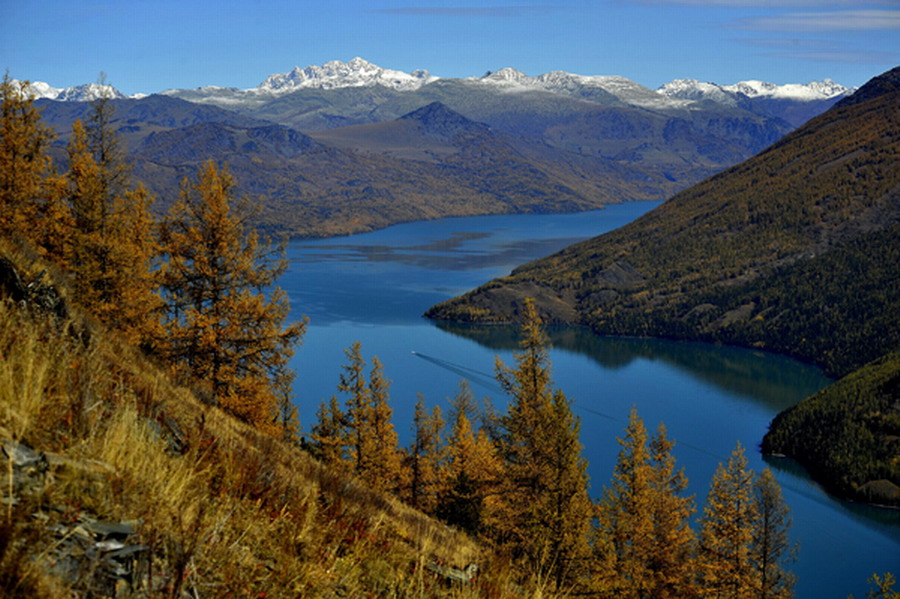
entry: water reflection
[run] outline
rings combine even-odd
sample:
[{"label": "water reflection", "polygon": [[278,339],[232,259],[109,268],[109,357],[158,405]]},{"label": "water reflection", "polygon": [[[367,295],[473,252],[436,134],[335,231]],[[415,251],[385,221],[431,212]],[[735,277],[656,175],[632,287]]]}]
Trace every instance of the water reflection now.
[{"label": "water reflection", "polygon": [[[655,339],[608,337],[595,335],[588,328],[568,327],[548,327],[548,335],[554,348],[586,356],[604,368],[612,370],[625,368],[637,359],[663,362],[732,395],[755,402],[772,411],[779,411],[795,403],[799,393],[810,395],[831,382],[816,367],[804,367],[795,361],[776,355],[735,347]],[[476,325],[457,323],[437,322],[436,326],[447,333],[474,341],[494,351],[508,351],[518,347],[518,330],[515,326],[493,325]]]}]

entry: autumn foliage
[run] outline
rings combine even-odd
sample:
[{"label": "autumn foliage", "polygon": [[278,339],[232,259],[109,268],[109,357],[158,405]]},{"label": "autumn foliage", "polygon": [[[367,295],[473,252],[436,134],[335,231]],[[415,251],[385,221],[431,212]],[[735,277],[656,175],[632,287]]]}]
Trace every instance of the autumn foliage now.
[{"label": "autumn foliage", "polygon": [[249,206],[233,198],[234,183],[228,172],[209,161],[202,168],[195,184],[184,183],[181,197],[160,226],[160,245],[164,261],[159,271],[159,278],[166,305],[165,334],[160,343],[160,352],[169,362],[211,386],[212,400],[241,419],[262,428],[272,428],[278,399],[275,384],[305,329],[305,320],[283,327],[289,308],[287,296],[280,288],[273,288],[267,298],[262,290],[272,285],[286,264],[283,258],[273,258],[271,246],[262,242],[248,226]]}]

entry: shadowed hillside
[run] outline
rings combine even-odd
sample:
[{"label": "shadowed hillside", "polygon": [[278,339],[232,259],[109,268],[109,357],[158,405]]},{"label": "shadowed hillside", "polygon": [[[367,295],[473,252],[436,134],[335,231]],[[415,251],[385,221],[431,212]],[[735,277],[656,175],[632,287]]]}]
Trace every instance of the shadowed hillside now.
[{"label": "shadowed hillside", "polygon": [[900,102],[896,91],[833,109],[755,157],[680,194],[628,226],[518,268],[511,275],[429,310],[430,317],[478,321],[514,319],[521,297],[537,296],[544,311],[557,322],[589,324],[599,333],[677,337],[730,342],[783,352],[823,365],[833,373],[846,373],[898,345],[898,295],[884,292],[897,280],[898,222],[900,218]]},{"label": "shadowed hillside", "polygon": [[524,297],[536,297],[541,310],[555,322],[585,324],[602,334],[667,337],[730,343],[780,352],[823,366],[830,374],[850,376],[776,418],[763,448],[797,458],[834,491],[856,499],[895,504],[899,503],[900,473],[896,472],[899,400],[896,351],[900,348],[900,126],[900,67],[871,81],[852,96],[755,157],[680,194],[632,224],[518,268],[510,275],[428,310],[429,318],[482,322],[516,320]]}]

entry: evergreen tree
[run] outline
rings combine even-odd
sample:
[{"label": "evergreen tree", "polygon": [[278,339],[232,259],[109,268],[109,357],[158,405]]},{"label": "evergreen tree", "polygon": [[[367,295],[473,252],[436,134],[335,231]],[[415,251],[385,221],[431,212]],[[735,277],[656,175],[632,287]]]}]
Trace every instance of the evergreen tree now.
[{"label": "evergreen tree", "polygon": [[249,212],[245,203],[235,203],[232,196],[234,184],[230,175],[210,161],[202,167],[195,185],[184,184],[181,197],[162,224],[160,236],[166,260],[159,271],[167,306],[167,333],[162,351],[174,365],[185,368],[194,378],[210,384],[213,400],[241,419],[274,434],[277,406],[277,379],[305,330],[306,320],[284,326],[289,307],[285,293],[279,288],[274,289],[267,300],[262,290],[271,286],[286,266],[285,258],[273,259],[270,245],[261,244],[255,232],[247,231],[246,222]]},{"label": "evergreen tree", "polygon": [[757,479],[754,487],[756,504],[756,520],[754,524],[754,535],[750,550],[750,558],[756,574],[756,580],[754,596],[760,599],[786,599],[793,596],[793,586],[795,578],[784,566],[794,558],[795,548],[791,545],[788,533],[791,523],[790,510],[783,500],[780,487],[770,469],[765,468]]},{"label": "evergreen tree", "polygon": [[412,444],[408,452],[409,458],[409,490],[406,498],[412,506],[427,513],[433,513],[437,502],[442,474],[444,448],[442,446],[441,432],[444,427],[444,420],[439,406],[435,406],[430,415],[425,408],[424,399],[420,393],[415,409],[413,425],[414,435]]},{"label": "evergreen tree", "polygon": [[51,159],[46,153],[56,134],[41,122],[41,114],[34,105],[34,96],[28,92],[28,82],[13,83],[7,73],[0,84],[0,174],[0,236],[11,238],[22,238],[34,244],[41,253],[62,264],[66,255],[71,225],[71,216],[64,198],[64,179],[56,176]]},{"label": "evergreen tree", "polygon": [[548,346],[533,300],[526,300],[520,350],[515,356],[517,367],[511,370],[498,359],[496,366],[498,382],[511,398],[508,414],[501,419],[502,429],[500,439],[506,470],[507,487],[504,498],[507,512],[504,536],[515,552],[526,557],[552,578],[558,590],[578,577],[576,566],[582,563],[588,551],[587,538],[591,516],[591,504],[587,494],[586,464],[579,439],[579,421],[572,413],[569,401],[551,385]]},{"label": "evergreen tree", "polygon": [[712,480],[701,522],[698,562],[699,574],[699,592],[702,597],[729,599],[748,599],[755,596],[755,575],[750,550],[754,537],[754,526],[758,518],[757,505],[754,495],[754,473],[748,466],[743,448],[738,444],[725,465],[719,464]]}]

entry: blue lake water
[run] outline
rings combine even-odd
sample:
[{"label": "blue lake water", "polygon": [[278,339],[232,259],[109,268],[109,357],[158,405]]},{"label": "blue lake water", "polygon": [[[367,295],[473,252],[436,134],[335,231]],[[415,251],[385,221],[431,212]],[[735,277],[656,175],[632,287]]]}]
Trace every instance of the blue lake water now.
[{"label": "blue lake water", "polygon": [[[360,340],[367,361],[377,354],[392,382],[391,395],[395,424],[403,444],[410,441],[413,407],[420,392],[428,403],[446,409],[462,378],[468,379],[477,397],[490,396],[498,408],[507,401],[493,379],[494,356],[511,364],[516,342],[516,331],[508,326],[479,327],[430,322],[420,316],[428,307],[496,277],[508,274],[512,268],[578,241],[624,225],[659,204],[627,203],[588,213],[557,215],[523,215],[458,218],[404,224],[367,234],[322,240],[292,242],[288,249],[289,269],[279,282],[292,299],[292,318],[309,315],[310,327],[292,363],[298,377],[294,387],[303,429],[310,427],[320,402],[335,394],[345,349]],[[852,504],[829,497],[790,460],[764,460],[756,449],[773,416],[829,383],[818,369],[780,356],[736,348],[696,343],[599,337],[579,328],[551,329],[554,382],[571,399],[582,422],[582,441],[589,464],[592,496],[598,497],[610,480],[630,407],[635,405],[650,431],[663,421],[676,443],[675,454],[701,507],[717,463],[725,460],[738,441],[745,446],[753,468],[773,467],[794,517],[793,538],[800,543],[799,559],[792,569],[799,576],[797,595],[799,599],[865,597],[866,579],[874,572],[892,571],[900,575],[900,512]]]}]

